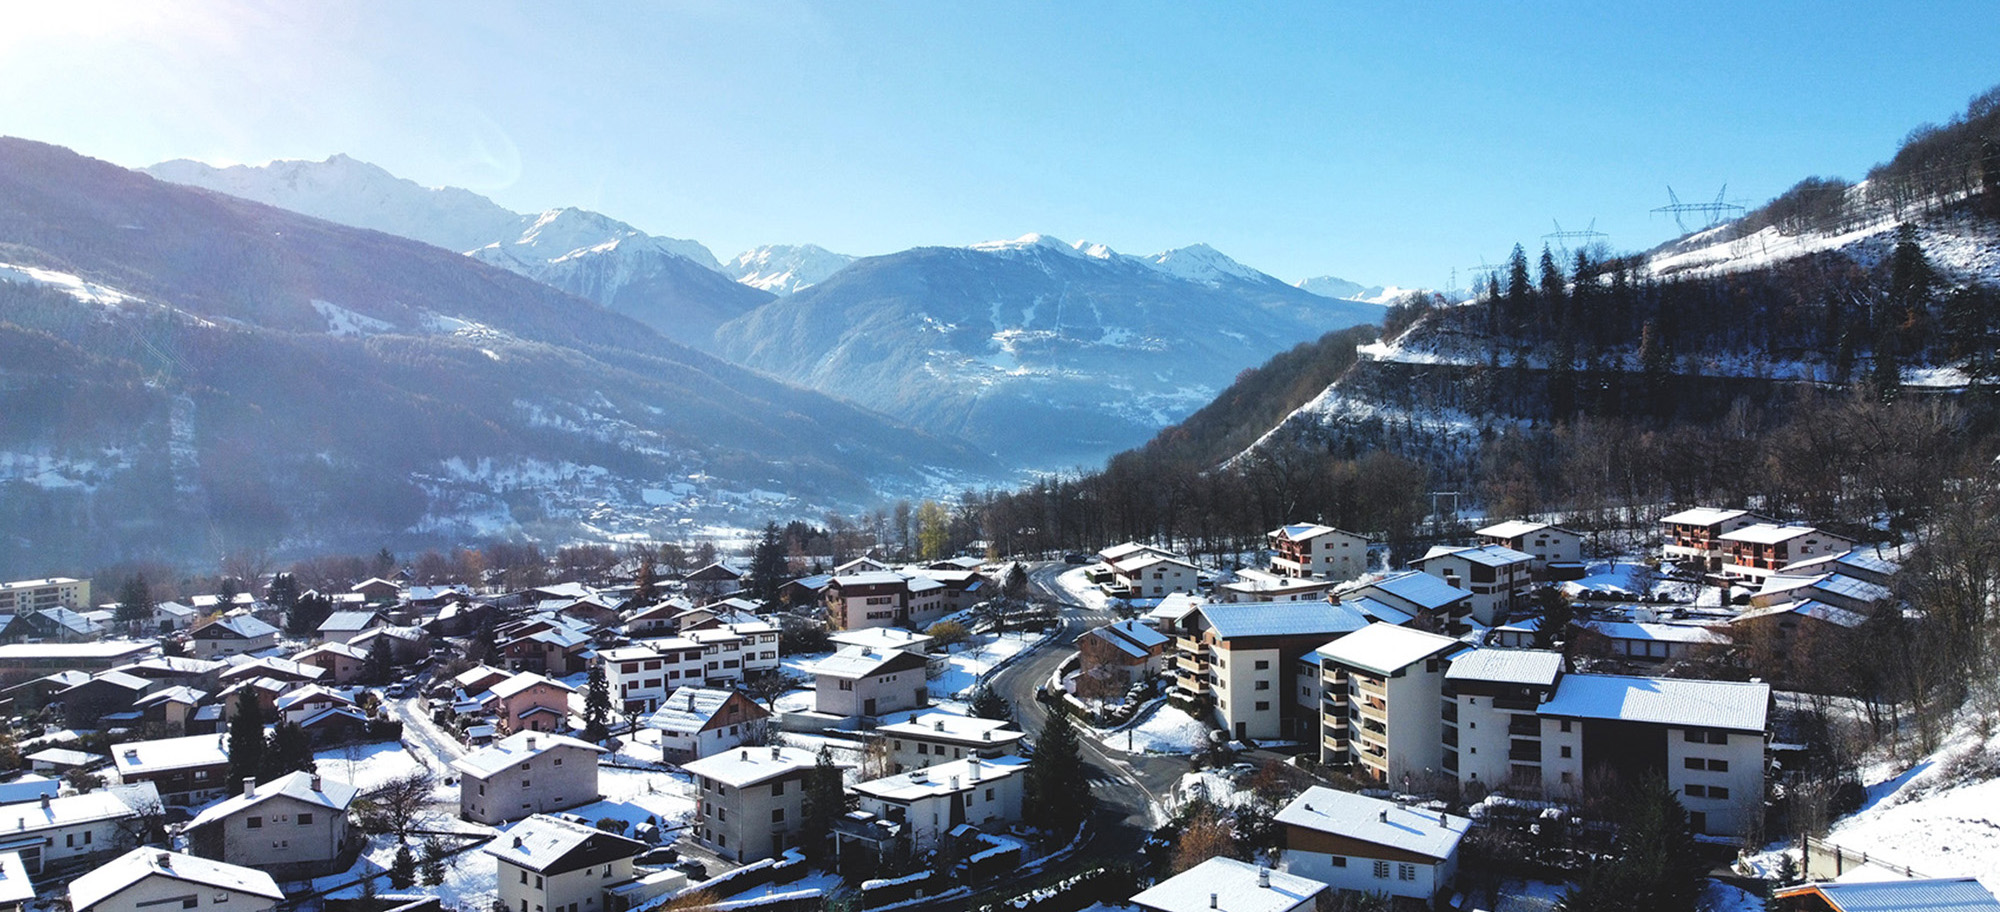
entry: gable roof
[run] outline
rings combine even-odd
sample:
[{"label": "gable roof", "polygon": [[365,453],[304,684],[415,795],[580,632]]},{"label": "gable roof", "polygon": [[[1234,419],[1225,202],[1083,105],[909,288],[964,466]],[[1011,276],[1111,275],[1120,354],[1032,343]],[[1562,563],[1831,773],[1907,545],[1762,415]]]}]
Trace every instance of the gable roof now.
[{"label": "gable roof", "polygon": [[539,685],[547,685],[566,692],[575,692],[575,688],[562,682],[531,672],[521,672],[489,686],[488,690],[497,697],[506,698],[525,691]]},{"label": "gable roof", "polygon": [[1255,602],[1203,605],[1197,610],[1218,636],[1225,639],[1266,636],[1311,635],[1347,633],[1365,628],[1369,622],[1356,608],[1343,604],[1311,601],[1307,602]]},{"label": "gable roof", "polygon": [[248,791],[208,806],[187,823],[190,829],[208,825],[281,796],[341,813],[346,811],[359,791],[352,785],[300,771],[290,773],[268,783],[254,783],[254,794]]},{"label": "gable roof", "polygon": [[1864,615],[1811,599],[1780,603],[1744,611],[1729,621],[1731,625],[1776,615],[1793,614],[1835,624],[1848,629],[1855,629],[1866,623],[1868,618]]},{"label": "gable roof", "polygon": [[1776,894],[1779,898],[1818,895],[1836,912],[2000,912],[2000,901],[1973,877],[1962,877],[1849,883],[1837,882],[1819,883],[1779,889]]},{"label": "gable roof", "polygon": [[1422,558],[1411,563],[1420,565],[1437,558],[1449,556],[1459,558],[1474,564],[1498,568],[1533,561],[1534,555],[1499,545],[1489,544],[1475,547],[1457,546],[1435,546]]},{"label": "gable roof", "polygon": [[1277,912],[1310,906],[1314,898],[1329,888],[1325,883],[1288,872],[1268,870],[1269,887],[1259,887],[1260,867],[1225,856],[1218,856],[1207,860],[1182,873],[1166,879],[1131,897],[1131,903],[1161,912],[1263,912]]},{"label": "gable roof", "polygon": [[1392,802],[1314,785],[1295,798],[1275,816],[1278,822],[1443,860],[1455,851],[1472,823],[1468,818],[1410,808]]},{"label": "gable roof", "polygon": [[1474,534],[1479,536],[1510,539],[1545,530],[1554,531],[1576,536],[1576,532],[1551,523],[1522,520],[1508,520],[1476,530]]},{"label": "gable roof", "polygon": [[648,848],[645,843],[556,816],[537,814],[524,819],[501,831],[497,837],[483,847],[481,851],[514,865],[550,875],[640,854]]},{"label": "gable roof", "polygon": [[1765,731],[1771,692],[1769,684],[1573,673],[1562,678],[1553,697],[1538,708],[1546,716],[1643,722],[1692,728],[1708,728],[1760,733]]},{"label": "gable roof", "polygon": [[1357,592],[1365,593],[1372,589],[1426,609],[1436,610],[1444,608],[1456,602],[1470,598],[1471,593],[1452,586],[1441,579],[1418,570],[1409,570],[1391,574],[1359,588]]},{"label": "gable roof", "polygon": [[278,635],[278,629],[247,614],[239,614],[213,620],[194,629],[194,636],[207,640],[252,640],[262,637]]},{"label": "gable roof", "polygon": [[976,756],[942,763],[855,784],[850,788],[859,794],[898,802],[906,802],[975,789],[990,781],[1002,779],[1025,772],[1028,761],[1024,758],[1005,756],[988,760]]},{"label": "gable roof", "polygon": [[605,748],[556,733],[524,731],[515,733],[502,740],[468,753],[451,762],[451,768],[483,780],[514,765],[560,747],[582,749],[594,754],[605,753]]},{"label": "gable roof", "polygon": [[1773,544],[1787,541],[1811,534],[1818,534],[1837,541],[1852,542],[1848,538],[1830,533],[1812,526],[1799,524],[1756,523],[1718,536],[1720,541],[1743,542],[1757,544]]},{"label": "gable roof", "polygon": [[1454,659],[1445,676],[1449,681],[1478,681],[1511,684],[1546,686],[1553,684],[1563,671],[1564,659],[1562,652],[1547,650],[1486,648],[1477,650]]},{"label": "gable roof", "polygon": [[1392,674],[1397,670],[1463,644],[1454,638],[1396,625],[1378,622],[1319,647],[1317,652],[1322,658],[1382,675]]},{"label": "gable roof", "polygon": [[997,720],[959,715],[943,712],[927,712],[902,722],[878,726],[877,733],[935,741],[951,741],[969,744],[1007,744],[1019,740],[1025,736],[1024,732],[1008,729],[1011,720]]},{"label": "gable roof", "polygon": [[380,611],[337,611],[332,613],[317,627],[318,631],[352,630],[356,631],[387,622]]},{"label": "gable roof", "polygon": [[815,767],[818,761],[816,753],[798,748],[774,746],[770,747],[746,747],[725,751],[684,764],[683,770],[737,789]]},{"label": "gable roof", "polygon": [[[659,708],[641,723],[649,728],[680,733],[695,733],[705,728],[737,694],[731,690],[684,686],[675,690],[662,701]],[[769,713],[753,701],[743,698],[755,711],[745,716],[745,721],[768,717]]]},{"label": "gable roof", "polygon": [[1163,634],[1134,620],[1126,620],[1087,631],[1084,635],[1100,639],[1131,656],[1144,657],[1149,656],[1154,648],[1163,646],[1169,639]]},{"label": "gable roof", "polygon": [[82,912],[148,878],[157,876],[214,889],[231,891],[278,900],[284,899],[284,895],[270,875],[262,871],[195,856],[142,846],[76,878],[68,885],[71,909]]},{"label": "gable roof", "polygon": [[846,646],[805,669],[814,675],[825,675],[837,678],[856,679],[892,672],[922,668],[928,663],[924,656],[898,649],[882,650],[861,646]]}]

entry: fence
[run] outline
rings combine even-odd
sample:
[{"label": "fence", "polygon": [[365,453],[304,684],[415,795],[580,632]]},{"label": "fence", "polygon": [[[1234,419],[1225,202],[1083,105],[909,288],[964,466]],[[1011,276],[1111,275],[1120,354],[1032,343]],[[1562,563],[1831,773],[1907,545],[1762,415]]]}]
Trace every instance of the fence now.
[{"label": "fence", "polygon": [[1892,862],[1878,855],[1851,850],[1810,835],[1804,842],[1802,874],[1808,879],[1834,879],[1849,871],[1868,866],[1899,873],[1911,878],[1925,878],[1931,876],[1916,871],[1908,866]]}]

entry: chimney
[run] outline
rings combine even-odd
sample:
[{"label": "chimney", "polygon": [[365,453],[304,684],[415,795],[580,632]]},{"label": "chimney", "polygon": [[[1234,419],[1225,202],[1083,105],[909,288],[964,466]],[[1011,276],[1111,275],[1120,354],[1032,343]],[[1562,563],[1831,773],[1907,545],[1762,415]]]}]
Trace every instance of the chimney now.
[{"label": "chimney", "polygon": [[527,737],[525,742],[527,750],[532,751],[536,750],[537,746],[537,737],[533,734],[529,734]]},{"label": "chimney", "polygon": [[950,788],[955,791],[961,789],[961,778],[956,775],[950,776]]},{"label": "chimney", "polygon": [[741,751],[740,758],[741,761],[748,761],[749,757],[749,751],[745,749]]},{"label": "chimney", "polygon": [[513,837],[512,844],[513,848],[521,848],[524,843],[523,837],[517,835]]},{"label": "chimney", "polygon": [[44,811],[48,811],[51,807],[51,796],[44,794],[40,796],[40,806]]},{"label": "chimney", "polygon": [[1209,897],[1209,908],[1214,909],[1218,907],[1218,895],[1212,892]]},{"label": "chimney", "polygon": [[971,781],[977,782],[980,778],[981,770],[981,761],[979,757],[975,756],[968,760]]},{"label": "chimney", "polygon": [[771,757],[774,761],[782,759],[781,746],[775,744],[771,746]]},{"label": "chimney", "polygon": [[690,692],[688,695],[688,703],[687,710],[692,713],[695,710],[696,698],[694,693]]},{"label": "chimney", "polygon": [[245,797],[252,798],[256,797],[256,781],[255,777],[245,777],[243,781],[243,794]]},{"label": "chimney", "polygon": [[1448,822],[1448,818],[1446,814],[1440,812],[1439,819],[1439,825],[1441,828],[1449,826]]},{"label": "chimney", "polygon": [[992,740],[992,731],[989,729],[982,732],[982,740],[989,742]]},{"label": "chimney", "polygon": [[313,773],[310,780],[311,791],[316,792],[322,791],[322,778],[318,773]]},{"label": "chimney", "polygon": [[1379,812],[1379,821],[1384,823],[1388,822],[1388,809],[1384,809]]},{"label": "chimney", "polygon": [[1258,887],[1266,889],[1270,888],[1270,871],[1268,867],[1259,865],[1258,870]]},{"label": "chimney", "polygon": [[945,722],[941,718],[935,721],[934,725],[935,731],[942,732],[946,730]]}]

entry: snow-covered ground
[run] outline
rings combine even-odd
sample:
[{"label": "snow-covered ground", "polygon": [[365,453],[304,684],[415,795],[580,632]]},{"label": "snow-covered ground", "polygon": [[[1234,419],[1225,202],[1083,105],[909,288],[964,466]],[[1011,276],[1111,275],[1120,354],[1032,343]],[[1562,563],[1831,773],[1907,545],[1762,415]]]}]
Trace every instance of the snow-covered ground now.
[{"label": "snow-covered ground", "polygon": [[396,779],[424,771],[425,767],[398,742],[382,742],[320,751],[314,755],[315,769],[323,776],[353,785],[365,793]]},{"label": "snow-covered ground", "polygon": [[1960,725],[1940,749],[1907,770],[1882,764],[1864,771],[1869,797],[1860,811],[1833,824],[1826,840],[1858,854],[1864,852],[1892,866],[1913,868],[1921,877],[1975,876],[1990,889],[2000,888],[2000,776],[2000,736],[1983,737],[1970,722]]},{"label": "snow-covered ground", "polygon": [[1100,589],[1087,578],[1087,567],[1077,567],[1061,573],[1056,580],[1057,587],[1069,598],[1089,611],[1101,611],[1107,608],[1109,599]]},{"label": "snow-covered ground", "polygon": [[1210,725],[1195,719],[1182,710],[1163,703],[1139,722],[1117,731],[1097,733],[1103,744],[1113,749],[1132,753],[1193,754],[1209,744]]},{"label": "snow-covered ground", "polygon": [[963,712],[980,678],[1008,659],[1039,644],[1045,637],[1044,632],[1013,632],[974,635],[965,643],[952,647],[944,673],[932,681],[929,687],[933,702],[937,707]]}]

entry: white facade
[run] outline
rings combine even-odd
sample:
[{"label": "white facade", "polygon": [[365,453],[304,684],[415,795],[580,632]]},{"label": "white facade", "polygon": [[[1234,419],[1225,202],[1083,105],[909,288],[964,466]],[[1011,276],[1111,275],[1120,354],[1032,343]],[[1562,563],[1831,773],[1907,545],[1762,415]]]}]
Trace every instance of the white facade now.
[{"label": "white facade", "polygon": [[913,770],[855,785],[861,809],[904,825],[912,847],[921,853],[939,844],[940,839],[958,825],[970,824],[990,833],[1020,819],[1026,761],[1012,757],[989,760],[973,757]]},{"label": "white facade", "polygon": [[1340,581],[1357,578],[1367,571],[1369,540],[1364,536],[1320,524],[1303,523],[1284,526],[1267,534],[1268,543],[1273,553],[1269,572],[1286,576]]},{"label": "white facade", "polygon": [[643,641],[634,645],[599,651],[599,659],[603,662],[609,691],[627,713],[642,713],[656,710],[667,695],[685,685],[700,685],[706,682],[703,645],[691,639],[670,637]]},{"label": "white facade", "polygon": [[563,810],[599,801],[597,757],[604,749],[581,741],[550,733],[521,732],[455,760],[451,767],[460,773],[461,818],[490,825],[516,820],[535,814]]},{"label": "white facade", "polygon": [[1279,866],[1283,871],[1326,883],[1334,889],[1410,898],[1428,902],[1451,886],[1457,870],[1459,846],[1471,822],[1466,818],[1408,807],[1392,802],[1315,786],[1302,793],[1278,813],[1276,820],[1284,829],[1285,848],[1281,851]]}]

